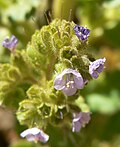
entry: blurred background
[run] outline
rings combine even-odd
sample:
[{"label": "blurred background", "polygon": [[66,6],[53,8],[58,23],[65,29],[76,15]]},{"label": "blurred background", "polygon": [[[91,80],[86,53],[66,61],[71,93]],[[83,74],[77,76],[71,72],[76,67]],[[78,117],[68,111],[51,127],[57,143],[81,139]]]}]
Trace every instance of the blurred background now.
[{"label": "blurred background", "polygon": [[[1,44],[5,37],[14,34],[19,40],[18,50],[25,49],[27,44],[30,40],[32,35],[36,29],[40,29],[44,25],[48,24],[55,18],[59,18],[68,20],[76,23],[80,25],[87,26],[91,31],[89,39],[89,50],[96,58],[106,57],[106,62],[105,69],[98,79],[91,81],[81,92],[82,96],[84,97],[86,102],[89,106],[92,114],[91,122],[84,128],[78,133],[72,133],[70,129],[67,135],[62,133],[58,128],[53,128],[52,129],[50,125],[47,129],[50,133],[50,139],[48,143],[44,145],[32,143],[20,139],[19,134],[25,127],[20,125],[15,118],[15,114],[1,106],[0,109],[0,147],[38,147],[42,146],[47,147],[89,147],[120,147],[120,0],[54,0],[0,0],[0,44]],[[0,63],[9,63],[10,52],[4,48],[0,45]]]}]

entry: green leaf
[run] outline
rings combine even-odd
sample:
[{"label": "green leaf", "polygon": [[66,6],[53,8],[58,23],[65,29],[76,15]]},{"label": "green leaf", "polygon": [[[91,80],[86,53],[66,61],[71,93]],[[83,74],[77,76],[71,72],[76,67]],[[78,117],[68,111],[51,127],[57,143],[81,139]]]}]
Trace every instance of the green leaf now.
[{"label": "green leaf", "polygon": [[120,105],[119,96],[116,92],[114,93],[111,92],[111,95],[95,94],[91,94],[87,96],[87,100],[91,110],[94,111],[98,111],[98,112],[107,114],[116,112],[117,111],[120,109]]}]

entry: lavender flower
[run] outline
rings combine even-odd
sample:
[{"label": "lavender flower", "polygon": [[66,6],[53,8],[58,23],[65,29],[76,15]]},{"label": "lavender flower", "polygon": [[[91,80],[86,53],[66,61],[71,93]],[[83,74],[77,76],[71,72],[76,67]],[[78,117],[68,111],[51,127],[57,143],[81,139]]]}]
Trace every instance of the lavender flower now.
[{"label": "lavender flower", "polygon": [[80,39],[78,40],[83,40],[81,41],[86,40],[87,40],[88,36],[89,38],[90,30],[82,26],[76,25],[74,28],[74,29],[76,36]]},{"label": "lavender flower", "polygon": [[99,59],[93,62],[89,65],[89,71],[90,75],[94,78],[98,78],[99,74],[103,71],[104,67],[104,64],[106,60],[104,57],[103,59]]},{"label": "lavender flower", "polygon": [[19,135],[24,138],[25,137],[26,137],[28,141],[39,141],[45,143],[49,140],[49,136],[46,134],[41,130],[35,127],[36,128],[31,128],[24,131]]},{"label": "lavender flower", "polygon": [[7,48],[11,51],[14,52],[17,44],[18,44],[18,40],[13,34],[11,38],[7,37],[6,37],[2,43],[3,47]]},{"label": "lavender flower", "polygon": [[89,124],[90,118],[90,112],[81,112],[79,113],[75,114],[77,113],[73,114],[72,128],[72,131],[75,132],[79,132],[82,127],[84,127],[88,122]]},{"label": "lavender flower", "polygon": [[54,88],[57,90],[62,90],[64,94],[68,95],[66,96],[71,96],[75,94],[77,90],[78,89],[82,89],[84,86],[84,82],[82,77],[80,73],[75,70],[71,69],[65,69],[61,74],[57,75],[56,79],[54,81]]}]

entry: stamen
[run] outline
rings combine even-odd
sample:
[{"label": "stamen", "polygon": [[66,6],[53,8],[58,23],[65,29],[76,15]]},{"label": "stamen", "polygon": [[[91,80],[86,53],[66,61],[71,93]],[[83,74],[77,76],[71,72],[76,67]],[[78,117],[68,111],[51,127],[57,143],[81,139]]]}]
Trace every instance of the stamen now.
[{"label": "stamen", "polygon": [[66,83],[66,87],[69,88],[70,88],[70,84],[71,86],[74,82],[75,81],[70,81]]}]

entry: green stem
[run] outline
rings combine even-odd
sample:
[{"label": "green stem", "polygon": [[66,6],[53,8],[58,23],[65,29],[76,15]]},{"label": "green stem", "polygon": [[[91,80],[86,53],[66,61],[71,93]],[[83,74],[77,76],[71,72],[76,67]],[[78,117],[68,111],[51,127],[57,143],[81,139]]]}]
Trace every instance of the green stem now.
[{"label": "green stem", "polygon": [[53,12],[54,18],[59,18],[69,20],[71,16],[71,20],[73,20],[74,11],[73,13],[71,13],[71,9],[73,12],[75,9],[75,0],[68,0],[70,1],[66,0],[53,0]]}]

